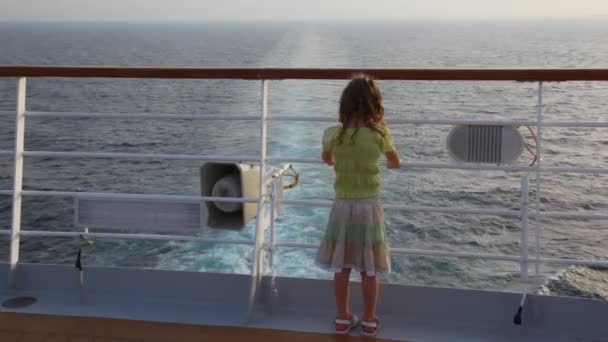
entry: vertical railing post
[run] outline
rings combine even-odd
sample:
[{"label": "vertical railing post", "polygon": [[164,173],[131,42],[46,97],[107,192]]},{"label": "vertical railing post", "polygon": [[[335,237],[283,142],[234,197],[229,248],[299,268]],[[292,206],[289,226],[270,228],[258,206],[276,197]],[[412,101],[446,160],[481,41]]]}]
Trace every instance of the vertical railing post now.
[{"label": "vertical railing post", "polygon": [[522,281],[527,281],[528,277],[528,259],[529,255],[528,250],[529,250],[528,241],[529,205],[529,175],[527,174],[522,177],[521,182],[521,206],[520,211],[521,215],[520,217],[521,221],[520,224],[520,252],[521,256],[520,267],[520,273]]},{"label": "vertical railing post", "polygon": [[251,275],[251,284],[249,298],[247,317],[248,322],[252,319],[255,304],[258,285],[263,273],[264,240],[265,228],[264,210],[266,198],[266,186],[265,182],[266,172],[267,148],[267,128],[268,106],[268,80],[262,80],[261,101],[260,134],[260,164],[259,195],[257,215],[256,222],[255,241],[252,264]]},{"label": "vertical railing post", "polygon": [[17,266],[19,261],[20,243],[21,218],[23,179],[24,153],[25,116],[26,106],[26,78],[23,77],[18,80],[15,128],[14,164],[13,183],[12,208],[9,266],[10,271],[9,278],[9,286],[15,287],[15,277]]},{"label": "vertical railing post", "polygon": [[275,243],[275,221],[276,217],[275,213],[276,205],[275,200],[276,202],[276,195],[275,197],[277,191],[276,176],[273,176],[273,181],[271,182],[270,203],[270,244],[269,265],[273,273],[275,270],[274,265]]},{"label": "vertical railing post", "polygon": [[542,178],[541,169],[541,165],[543,157],[542,151],[543,127],[543,83],[541,80],[538,85],[537,121],[536,125],[537,129],[537,148],[536,146],[537,159],[535,177],[536,177],[535,188],[536,192],[535,205],[535,225],[536,229],[535,240],[536,258],[535,269],[535,273],[537,277],[542,273],[541,260],[542,255],[541,250],[541,245],[543,225],[541,213],[541,182]]},{"label": "vertical railing post", "polygon": [[272,180],[270,204],[270,227],[269,256],[269,266],[271,270],[270,291],[270,307],[273,312],[276,310],[278,295],[278,290],[276,284],[276,280],[277,272],[275,262],[276,245],[275,232],[276,209],[277,205],[276,201],[277,199],[278,187],[282,186],[282,183],[277,184],[278,180],[282,179],[281,176],[274,175]]}]

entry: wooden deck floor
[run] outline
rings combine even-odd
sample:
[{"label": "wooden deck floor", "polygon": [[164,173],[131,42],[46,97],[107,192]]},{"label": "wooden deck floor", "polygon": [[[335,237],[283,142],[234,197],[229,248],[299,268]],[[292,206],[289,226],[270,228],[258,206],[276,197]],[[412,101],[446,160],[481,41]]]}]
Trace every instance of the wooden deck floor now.
[{"label": "wooden deck floor", "polygon": [[214,327],[190,325],[96,318],[40,315],[9,313],[0,313],[0,342],[149,342],[168,341],[172,342],[207,341],[236,341],[240,342],[253,341],[271,342],[276,341],[302,342],[307,341],[371,341],[357,336],[343,336],[273,330],[241,328]]}]

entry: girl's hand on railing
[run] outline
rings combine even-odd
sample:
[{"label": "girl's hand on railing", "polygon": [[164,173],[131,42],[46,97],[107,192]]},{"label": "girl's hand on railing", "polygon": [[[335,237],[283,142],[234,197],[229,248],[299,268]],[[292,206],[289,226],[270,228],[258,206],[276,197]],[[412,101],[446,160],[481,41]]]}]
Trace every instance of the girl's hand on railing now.
[{"label": "girl's hand on railing", "polygon": [[385,155],[387,159],[387,163],[386,165],[388,169],[397,169],[401,167],[401,161],[398,152],[395,150],[393,150],[385,153]]},{"label": "girl's hand on railing", "polygon": [[335,163],[333,153],[330,151],[324,151],[322,154],[322,158],[323,162],[329,166],[333,166]]}]

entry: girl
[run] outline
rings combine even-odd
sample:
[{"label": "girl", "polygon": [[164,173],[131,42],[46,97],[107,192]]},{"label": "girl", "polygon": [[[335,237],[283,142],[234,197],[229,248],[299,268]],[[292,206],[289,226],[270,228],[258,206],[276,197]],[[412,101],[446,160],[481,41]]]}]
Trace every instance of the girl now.
[{"label": "girl", "polygon": [[[357,75],[348,84],[341,95],[339,109],[339,120],[341,126],[328,128],[324,131],[322,160],[328,165],[334,166],[336,176],[334,188],[336,196],[331,212],[325,235],[317,254],[316,261],[318,266],[335,271],[334,282],[337,311],[337,317],[335,321],[335,333],[345,334],[361,323],[364,335],[375,336],[379,327],[379,322],[376,316],[376,308],[378,293],[377,273],[390,271],[390,256],[386,240],[383,208],[378,196],[380,191],[380,175],[379,158],[383,154],[387,157],[387,168],[400,168],[400,160],[389,130],[384,121],[384,110],[380,90],[376,81],[365,75]],[[352,268],[361,273],[364,310],[362,322],[349,309],[349,279]]]}]

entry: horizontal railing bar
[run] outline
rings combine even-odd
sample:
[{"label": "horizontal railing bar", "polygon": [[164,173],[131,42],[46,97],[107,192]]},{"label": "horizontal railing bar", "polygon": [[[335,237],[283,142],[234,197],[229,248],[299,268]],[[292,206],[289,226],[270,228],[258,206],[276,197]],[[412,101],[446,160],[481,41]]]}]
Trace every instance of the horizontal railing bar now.
[{"label": "horizontal railing bar", "polygon": [[41,191],[25,190],[21,193],[26,196],[52,196],[75,197],[90,199],[123,199],[161,201],[168,200],[174,202],[184,202],[193,203],[213,201],[216,202],[249,203],[256,203],[260,200],[257,198],[246,198],[224,197],[193,196],[177,195],[138,194],[113,193],[93,192],[80,192],[58,191]]},{"label": "horizontal railing bar", "polygon": [[[256,203],[257,199],[251,198],[205,197],[173,195],[127,194],[113,193],[74,192],[58,191],[40,191],[24,190],[22,193],[27,196],[62,196],[71,197],[78,196],[82,198],[121,199],[169,200],[177,202],[181,201],[186,202],[216,201],[219,202],[235,202]],[[457,208],[414,206],[391,204],[385,204],[384,208],[388,210],[401,210],[415,212],[425,212],[486,215],[520,217],[520,211],[513,210],[477,209]],[[604,213],[583,213],[575,211],[558,212],[554,211],[541,212],[541,217],[546,218],[579,219],[602,220],[608,220],[608,214]],[[291,206],[302,206],[331,207],[334,202],[330,200],[281,200],[280,203]],[[0,195],[12,195],[13,190],[0,190]],[[535,218],[535,213],[529,213],[531,219]]]},{"label": "horizontal railing bar", "polygon": [[[248,162],[255,163],[260,160],[254,156],[214,156],[192,155],[152,154],[128,153],[74,152],[36,151],[24,151],[24,155],[28,157],[46,157],[69,158],[114,158],[137,159],[188,160],[226,162]],[[517,172],[518,171],[535,171],[536,168],[525,166],[504,166],[488,164],[467,164],[445,163],[428,163],[410,162],[403,165],[404,168],[454,169],[463,170],[505,171]],[[608,168],[565,167],[541,167],[540,172],[575,173],[585,173],[608,174]],[[318,158],[298,158],[270,157],[266,160],[271,163],[302,163],[319,164],[323,162]]]},{"label": "horizontal railing bar", "polygon": [[[454,252],[430,250],[426,250],[402,248],[390,248],[391,253],[401,254],[429,256],[442,257],[453,257],[462,258],[481,259],[511,261],[521,262],[521,256],[500,255],[494,254],[469,253],[461,252]],[[285,247],[308,248],[318,248],[320,244],[310,243],[286,242],[283,241],[274,243],[276,247]]]},{"label": "horizontal railing bar", "polygon": [[578,167],[541,167],[540,170],[542,172],[568,173],[580,173],[601,174],[608,174],[608,168],[600,168]]},{"label": "horizontal railing bar", "polygon": [[[518,172],[527,171],[529,172],[536,171],[536,167],[520,166],[505,166],[489,164],[476,164],[442,163],[431,163],[409,162],[404,162],[401,168],[414,168],[437,169],[473,170],[490,171],[501,171]],[[571,173],[585,173],[608,174],[608,168],[571,167],[541,167],[540,172]],[[270,157],[266,160],[273,163],[284,163],[288,162],[292,163],[315,164],[323,164],[322,160],[319,158],[298,158],[276,157]]]},{"label": "horizontal railing bar", "polygon": [[11,230],[0,230],[0,235],[11,235]]},{"label": "horizontal railing bar", "polygon": [[[305,248],[317,248],[319,247],[319,243],[307,243],[297,242],[281,241],[277,241],[279,242],[275,242],[274,246],[277,247],[286,247]],[[264,246],[267,248],[271,248],[272,247],[268,245]]]},{"label": "horizontal railing bar", "polygon": [[304,206],[325,207],[331,207],[334,201],[330,200],[317,200],[311,199],[309,200],[278,200],[275,202],[280,203],[284,204],[282,205],[295,206]]},{"label": "horizontal railing bar", "polygon": [[[396,119],[386,118],[387,124],[415,124],[438,125],[493,125],[516,126],[535,126],[539,123],[534,120],[495,120],[457,119]],[[608,122],[600,121],[544,121],[541,126],[546,127],[608,127]],[[324,117],[296,116],[279,115],[269,117],[269,121],[273,121],[322,122],[328,122],[333,123],[337,121],[335,117]]]},{"label": "horizontal railing bar", "polygon": [[[521,261],[521,257],[519,256],[500,255],[490,254],[470,253],[458,252],[453,252],[430,250],[426,250],[402,248],[390,248],[391,253],[400,254],[418,255],[451,257],[481,259],[501,260],[510,261]],[[289,242],[281,241],[275,243],[275,247],[286,247],[309,248],[318,248],[320,244],[312,243]]]},{"label": "horizontal railing bar", "polygon": [[[441,251],[425,250],[401,248],[391,248],[391,253],[413,255],[419,255],[439,257],[451,257],[471,259],[498,260],[505,261],[526,262],[530,264],[533,264],[537,262],[536,258],[530,258],[524,261],[519,255],[505,255],[493,254],[475,253],[453,252]],[[540,263],[579,265],[592,266],[608,266],[608,261],[577,259],[549,258],[541,258]]]},{"label": "horizontal railing bar", "polygon": [[383,207],[388,210],[400,210],[416,212],[427,212],[442,213],[465,214],[490,215],[497,216],[502,216],[521,217],[519,210],[508,210],[486,209],[476,209],[454,208],[442,208],[423,206],[417,206],[397,205],[387,204]]},{"label": "horizontal railing bar", "polygon": [[37,236],[44,237],[78,237],[82,236],[88,238],[113,239],[122,239],[129,240],[133,239],[140,240],[153,240],[176,241],[194,241],[227,244],[252,245],[255,243],[251,240],[218,239],[216,239],[185,235],[171,235],[149,234],[137,234],[115,233],[95,233],[73,232],[61,232],[39,231],[21,231],[19,236],[26,236],[33,237]]},{"label": "horizontal railing bar", "polygon": [[[435,207],[423,206],[414,206],[394,204],[384,204],[384,208],[388,210],[401,210],[415,212],[428,212],[443,213],[468,214],[520,217],[521,214],[519,210],[476,209],[460,208]],[[574,211],[559,212],[553,211],[541,212],[541,217],[547,218],[582,219],[591,219],[604,220],[608,219],[608,214],[602,213],[597,214],[593,213],[582,213]],[[330,200],[283,200],[279,202],[285,205],[298,206],[332,207],[333,201]],[[531,219],[535,218],[535,213],[530,213],[529,216]]]},{"label": "horizontal railing bar", "polygon": [[[259,115],[215,115],[193,114],[173,114],[163,113],[159,114],[147,113],[91,113],[69,112],[45,112],[29,111],[24,115],[35,118],[39,117],[76,118],[109,118],[132,119],[182,119],[205,120],[244,121],[257,121],[260,119]],[[465,119],[387,119],[388,124],[414,124],[437,125],[494,125],[517,126],[536,126],[538,121],[521,119],[519,120],[487,120]],[[597,128],[608,127],[608,122],[600,121],[544,121],[542,127],[582,127]],[[277,115],[268,117],[268,121],[325,122],[333,123],[337,121],[335,117],[321,117]]]},{"label": "horizontal railing bar", "polygon": [[[443,213],[468,214],[503,216],[520,217],[521,214],[519,210],[476,209],[460,208],[435,207],[423,206],[414,206],[394,204],[384,204],[384,208],[388,210],[401,210],[415,212],[430,212]],[[593,213],[582,213],[574,211],[559,212],[553,211],[541,212],[541,216],[547,218],[560,218],[583,219],[594,219],[603,220],[608,219],[608,214],[601,213],[597,214]],[[298,206],[332,207],[333,201],[329,200],[316,200],[287,200],[277,201],[285,205]],[[530,219],[535,218],[535,213],[529,213]]]},{"label": "horizontal railing bar", "polygon": [[326,116],[320,117],[300,115],[296,116],[286,115],[272,115],[268,117],[268,121],[279,121],[283,122],[284,121],[291,122],[293,121],[298,122],[302,121],[317,122],[323,122],[338,123],[337,116]]},{"label": "horizontal railing bar", "polygon": [[[477,170],[502,171],[534,171],[535,168],[524,166],[499,166],[491,164],[468,164],[446,163],[431,163],[409,162],[404,162],[402,166],[404,168],[418,168],[441,169]],[[279,163],[289,162],[296,163],[319,164],[323,163],[320,158],[297,158],[275,157],[269,157],[268,162]]]},{"label": "horizontal railing bar", "polygon": [[[539,259],[543,263],[553,264],[570,265],[593,266],[608,267],[608,261],[594,260],[571,259],[559,258],[548,258],[547,257]],[[528,262],[532,263],[535,262],[531,260]]]},{"label": "horizontal railing bar", "polygon": [[254,80],[309,79],[349,79],[356,73],[365,73],[384,80],[415,80],[438,81],[608,81],[608,69],[399,69],[377,68],[276,68],[206,68],[184,67],[159,67],[155,66],[139,67],[111,66],[50,66],[28,65],[0,65],[0,77],[69,77],[106,78],[146,78],[189,79],[243,79]]},{"label": "horizontal railing bar", "polygon": [[215,156],[193,155],[165,154],[151,154],[131,153],[109,152],[111,153],[93,152],[70,152],[64,151],[60,152],[52,151],[24,151],[24,155],[28,157],[43,157],[78,158],[115,158],[138,159],[186,160],[203,161],[228,162],[259,162],[259,157],[253,156]]},{"label": "horizontal railing bar", "polygon": [[[259,199],[253,198],[241,198],[219,197],[207,197],[175,195],[143,194],[106,193],[84,192],[54,191],[45,191],[23,190],[21,194],[32,196],[64,196],[69,197],[78,196],[82,198],[125,199],[165,200],[168,200],[176,202],[197,202],[204,201],[227,202],[257,203]],[[13,195],[13,190],[0,190],[0,195]],[[270,170],[267,174],[268,182],[272,181],[273,170]],[[283,172],[281,168],[279,172]]]},{"label": "horizontal railing bar", "polygon": [[[547,218],[551,218],[574,219],[583,219],[604,220],[608,220],[608,214],[600,213],[599,214],[589,213],[569,212],[542,212],[540,217]],[[532,218],[536,215],[531,215],[534,213],[530,213],[530,217]]]},{"label": "horizontal railing bar", "polygon": [[[543,121],[541,126],[546,127],[576,127],[597,128],[601,128],[608,127],[608,121]],[[536,123],[530,123],[525,126],[536,126]]]},{"label": "horizontal railing bar", "polygon": [[[404,119],[386,118],[387,124],[423,124],[454,125],[476,124],[479,125],[518,125],[522,126],[529,125],[534,125],[538,122],[529,120],[486,120],[464,119]],[[321,122],[330,122],[332,123],[337,121],[335,117],[322,117],[300,116],[295,116],[279,115],[270,117],[268,121],[294,121],[298,122],[302,121]]]},{"label": "horizontal railing bar", "polygon": [[0,111],[0,116],[15,116],[16,114],[16,112],[14,111]]},{"label": "horizontal railing bar", "polygon": [[[415,206],[392,204],[385,204],[384,208],[388,210],[400,210],[416,212],[426,212],[466,214],[497,215],[495,216],[509,216],[518,217],[521,215],[519,211],[509,210],[476,209],[456,208],[435,207],[423,206]],[[280,201],[285,205],[306,206],[327,207],[331,207],[333,202],[330,200],[284,200]]]},{"label": "horizontal railing bar", "polygon": [[[391,253],[398,254],[413,255],[437,257],[447,257],[471,259],[497,260],[501,261],[524,262],[532,264],[537,262],[537,258],[531,258],[524,260],[518,255],[506,255],[496,254],[476,253],[456,252],[429,250],[402,248],[391,248]],[[604,267],[608,266],[608,261],[576,259],[550,258],[541,258],[540,263],[565,264],[577,265],[596,266],[600,266]],[[282,241],[275,243],[275,247],[315,248],[319,248],[319,244],[313,243],[289,242]]]},{"label": "horizontal railing bar", "polygon": [[173,114],[163,113],[159,114],[145,113],[89,113],[67,112],[26,112],[25,116],[34,118],[41,117],[76,118],[109,118],[132,119],[144,118],[149,119],[184,119],[207,120],[218,120],[233,121],[237,120],[246,121],[255,121],[260,120],[260,115],[215,115],[193,114]]},{"label": "horizontal railing bar", "polygon": [[[128,194],[106,193],[69,192],[59,191],[34,191],[26,190],[21,193],[25,195],[44,196],[79,196],[86,197],[87,195],[98,198],[118,198],[114,195],[122,195],[129,196],[135,199],[154,199],[150,196],[162,196],[158,199],[167,200],[174,200],[179,201],[183,199],[175,197],[184,197],[187,202],[198,202],[202,200],[225,202],[231,201],[231,198],[225,197],[201,197],[191,196],[169,195],[143,194]],[[0,190],[0,195],[12,195],[14,191],[10,190]],[[266,177],[271,183],[274,170],[269,170]],[[258,203],[258,199],[252,198],[245,202]],[[280,169],[276,174],[283,173],[284,169]],[[239,203],[240,201],[234,201]]]},{"label": "horizontal railing bar", "polygon": [[6,155],[7,156],[12,156],[14,155],[14,151],[6,150],[0,150],[0,156]]},{"label": "horizontal railing bar", "polygon": [[473,259],[497,260],[506,261],[521,261],[521,257],[518,255],[505,255],[495,254],[475,253],[457,252],[441,251],[437,251],[416,249],[402,248],[390,248],[391,253],[413,255],[425,256],[446,257],[451,257]]}]

